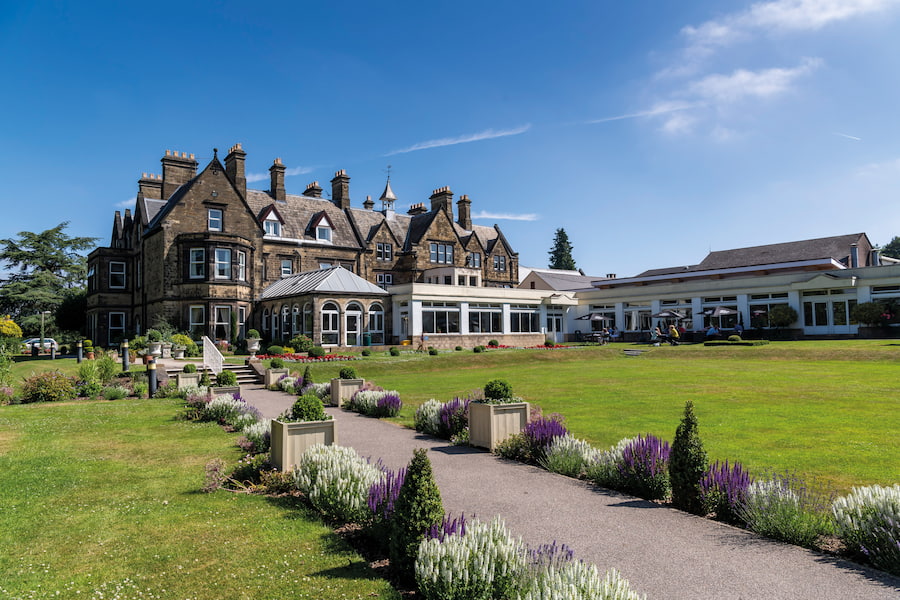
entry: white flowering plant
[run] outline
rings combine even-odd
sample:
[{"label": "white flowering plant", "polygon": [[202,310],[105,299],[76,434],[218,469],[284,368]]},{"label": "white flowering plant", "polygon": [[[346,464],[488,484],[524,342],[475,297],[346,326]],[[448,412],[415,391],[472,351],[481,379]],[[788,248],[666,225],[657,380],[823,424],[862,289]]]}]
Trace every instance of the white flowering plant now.
[{"label": "white flowering plant", "polygon": [[370,487],[383,475],[383,471],[360,456],[354,449],[335,445],[326,446],[319,444],[306,450],[292,472],[295,488],[305,494],[310,503],[326,517],[337,521],[361,523],[367,521],[371,515],[367,502]]},{"label": "white flowering plant", "polygon": [[876,485],[865,487],[854,487],[849,495],[838,498],[832,503],[832,510],[836,523],[837,533],[851,551],[867,559],[876,567],[895,575],[900,575],[900,483],[889,487]]}]

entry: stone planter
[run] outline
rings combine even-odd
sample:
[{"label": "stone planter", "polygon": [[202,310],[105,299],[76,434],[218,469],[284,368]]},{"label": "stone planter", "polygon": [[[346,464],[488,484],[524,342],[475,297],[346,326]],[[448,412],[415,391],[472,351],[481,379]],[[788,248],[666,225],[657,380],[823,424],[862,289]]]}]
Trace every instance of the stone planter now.
[{"label": "stone planter", "polygon": [[278,382],[279,379],[284,375],[289,375],[289,369],[285,368],[276,369],[268,368],[265,373],[265,379],[264,381],[267,388],[271,385]]},{"label": "stone planter", "polygon": [[182,346],[176,346],[172,348],[172,357],[176,359],[183,359],[185,354],[186,348]]},{"label": "stone planter", "polygon": [[337,443],[336,425],[334,420],[287,423],[274,419],[271,423],[271,445],[270,456],[272,464],[279,470],[284,471],[289,470],[298,463],[301,456],[309,447],[317,444],[332,445]]},{"label": "stone planter", "polygon": [[260,347],[261,340],[258,338],[247,338],[246,340],[248,353],[249,351],[251,355],[251,358],[255,358],[256,353],[259,351]]},{"label": "stone planter", "polygon": [[161,356],[162,352],[162,342],[148,342],[147,354],[157,357]]},{"label": "stone planter", "polygon": [[217,387],[211,387],[210,391],[212,395],[217,396],[227,394],[232,394],[232,395],[240,393],[240,386],[221,386]]},{"label": "stone planter", "polygon": [[342,379],[336,378],[331,380],[331,405],[339,407],[342,406],[343,402],[349,400],[355,392],[359,390],[365,383],[365,379]]},{"label": "stone planter", "polygon": [[199,387],[200,375],[199,373],[185,373],[176,373],[176,385],[179,390],[189,387]]},{"label": "stone planter", "polygon": [[170,343],[164,342],[161,349],[162,351],[162,357],[167,359],[172,357],[172,351],[173,345]]},{"label": "stone planter", "polygon": [[507,404],[487,404],[473,401],[469,406],[469,432],[471,445],[485,448],[492,450],[501,442],[510,436],[521,432],[530,419],[530,407],[528,402],[519,402]]}]

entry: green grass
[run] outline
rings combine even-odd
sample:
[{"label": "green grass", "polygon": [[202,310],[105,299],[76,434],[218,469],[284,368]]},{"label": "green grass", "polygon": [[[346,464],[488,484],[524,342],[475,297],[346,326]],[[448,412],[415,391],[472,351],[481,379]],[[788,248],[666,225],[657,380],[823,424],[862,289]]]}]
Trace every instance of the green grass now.
[{"label": "green grass", "polygon": [[[542,407],[545,413],[562,413],[571,432],[603,449],[626,437],[648,432],[672,441],[686,400],[693,399],[703,441],[711,459],[738,460],[756,474],[769,469],[794,472],[817,480],[835,491],[846,492],[854,485],[891,484],[900,481],[900,346],[881,340],[779,342],[757,347],[662,346],[637,357],[624,357],[621,345],[563,350],[498,350],[476,355],[469,351],[429,356],[412,353],[390,358],[383,353],[352,364],[361,376],[401,393],[405,406],[396,421],[411,427],[415,408],[430,397],[445,401],[457,395],[464,396],[494,378],[508,379],[516,394]],[[312,376],[321,381],[337,375],[341,363],[314,364]]]},{"label": "green grass", "polygon": [[127,400],[113,402],[85,401],[0,407],[0,597],[9,598],[271,598],[397,598],[390,586],[375,577],[364,561],[302,504],[291,498],[275,499],[227,492],[201,493],[205,463],[218,456],[233,462],[240,457],[233,438],[214,425],[176,420],[180,407],[175,400]]}]

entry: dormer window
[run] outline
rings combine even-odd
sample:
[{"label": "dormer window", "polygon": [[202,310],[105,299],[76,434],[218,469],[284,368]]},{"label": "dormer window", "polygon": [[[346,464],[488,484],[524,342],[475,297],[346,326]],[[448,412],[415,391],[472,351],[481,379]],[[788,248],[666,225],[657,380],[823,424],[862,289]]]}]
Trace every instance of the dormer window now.
[{"label": "dormer window", "polygon": [[319,241],[332,242],[332,229],[326,224],[320,224],[316,229],[316,236]]},{"label": "dormer window", "polygon": [[281,224],[278,220],[273,218],[268,218],[264,223],[265,234],[274,236],[281,237]]},{"label": "dormer window", "polygon": [[334,226],[327,214],[324,211],[317,214],[313,219],[310,225],[312,230],[315,234],[315,239],[320,242],[330,244],[333,240],[333,234]]}]

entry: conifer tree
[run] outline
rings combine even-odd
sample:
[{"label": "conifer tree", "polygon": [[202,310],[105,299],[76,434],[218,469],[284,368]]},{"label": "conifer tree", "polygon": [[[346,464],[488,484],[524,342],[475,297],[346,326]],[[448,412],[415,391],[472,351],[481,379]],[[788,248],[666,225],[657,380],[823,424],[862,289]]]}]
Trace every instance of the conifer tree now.
[{"label": "conifer tree", "polygon": [[669,471],[672,493],[672,502],[675,507],[694,514],[702,515],[706,513],[700,491],[700,482],[708,467],[708,459],[699,434],[698,422],[693,410],[693,404],[690,400],[685,403],[684,414],[676,432],[669,459]]},{"label": "conifer tree", "polygon": [[576,265],[572,255],[573,247],[564,229],[558,228],[555,234],[553,247],[549,253],[550,257],[549,267],[553,269],[576,270]]},{"label": "conifer tree", "polygon": [[434,479],[431,464],[425,449],[416,449],[395,504],[395,511],[391,522],[390,553],[391,567],[403,578],[409,580],[413,578],[415,561],[420,543],[433,525],[440,524],[444,516],[444,512],[440,492]]}]

